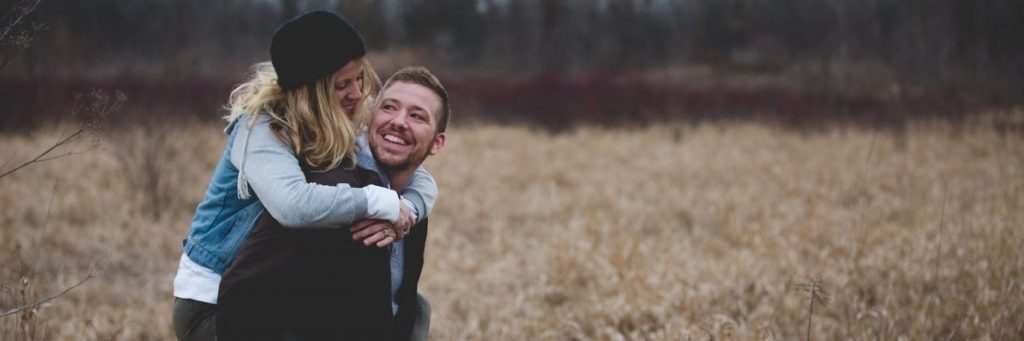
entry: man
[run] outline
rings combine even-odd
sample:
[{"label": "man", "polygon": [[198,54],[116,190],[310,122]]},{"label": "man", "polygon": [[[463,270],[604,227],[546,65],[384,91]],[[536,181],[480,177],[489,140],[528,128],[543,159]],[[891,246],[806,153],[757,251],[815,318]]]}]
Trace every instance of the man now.
[{"label": "man", "polygon": [[[240,249],[238,255],[221,282],[217,326],[219,340],[288,339],[425,339],[429,320],[429,305],[415,293],[422,268],[427,229],[426,219],[409,230],[396,232],[388,221],[366,220],[355,223],[350,230],[338,229],[299,231],[284,228],[265,213]],[[359,169],[352,170],[338,169],[326,172],[306,171],[307,180],[324,184],[347,183],[353,186],[363,186],[381,181],[398,190],[406,186],[416,169],[427,157],[440,151],[444,147],[450,112],[448,97],[440,81],[425,68],[411,67],[400,70],[389,78],[377,101],[365,142],[369,144],[372,155],[358,154],[359,158],[375,157],[383,178],[369,170]],[[389,248],[376,247],[389,244]]]}]

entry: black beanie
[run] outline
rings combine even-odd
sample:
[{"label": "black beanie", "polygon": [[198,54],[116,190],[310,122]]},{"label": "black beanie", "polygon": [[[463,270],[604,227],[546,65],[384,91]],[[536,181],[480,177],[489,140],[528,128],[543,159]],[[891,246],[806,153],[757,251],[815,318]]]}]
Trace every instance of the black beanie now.
[{"label": "black beanie", "polygon": [[273,35],[270,50],[271,60],[278,77],[278,84],[285,91],[293,90],[303,85],[312,83],[339,69],[349,62],[365,55],[365,49],[363,39],[351,24],[343,18],[332,12],[319,10],[305,13],[284,23]]}]

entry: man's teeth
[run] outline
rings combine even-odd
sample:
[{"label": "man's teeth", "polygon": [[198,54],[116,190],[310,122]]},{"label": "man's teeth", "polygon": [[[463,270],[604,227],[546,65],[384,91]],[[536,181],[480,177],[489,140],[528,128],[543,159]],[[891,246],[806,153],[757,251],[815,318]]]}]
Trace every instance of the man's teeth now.
[{"label": "man's teeth", "polygon": [[393,135],[384,135],[384,139],[391,142],[396,143],[403,145],[404,145],[408,144],[402,139]]}]

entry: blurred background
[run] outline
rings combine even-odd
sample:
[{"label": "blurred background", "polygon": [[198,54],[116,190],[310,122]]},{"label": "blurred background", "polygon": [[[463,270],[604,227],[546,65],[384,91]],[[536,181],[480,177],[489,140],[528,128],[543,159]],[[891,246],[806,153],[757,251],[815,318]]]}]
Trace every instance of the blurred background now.
[{"label": "blurred background", "polygon": [[[149,0],[74,0],[48,1],[0,0],[0,10],[39,3],[5,38],[5,56],[16,55],[0,76],[0,129],[18,129],[65,113],[73,92],[91,88],[122,89],[130,100],[118,115],[217,118],[231,86],[240,82],[251,64],[269,59],[269,39],[274,29],[286,19],[310,9],[329,8],[351,19],[365,37],[378,71],[384,76],[404,64],[422,64],[438,72],[451,89],[462,119],[529,123],[556,130],[582,123],[611,124],[644,124],[668,119],[685,121],[754,119],[804,127],[842,120],[888,127],[917,116],[957,117],[988,107],[1004,107],[1021,102],[1024,84],[1024,3],[1013,0],[859,0],[717,0],[583,0],[387,0],[383,1],[243,0],[199,1]],[[12,37],[22,34],[32,40],[21,45]]]},{"label": "blurred background", "polygon": [[454,116],[443,151],[425,161],[442,193],[433,211],[421,291],[432,303],[431,337],[440,340],[750,340],[1024,340],[1024,53],[1024,0],[239,0],[0,0],[0,295],[0,340],[171,340],[172,281],[191,219],[225,144],[223,110],[231,88],[244,80],[251,64],[268,60],[269,37],[282,22],[309,9],[332,9],[353,20],[369,45],[369,58],[382,77],[405,65],[425,65],[437,74],[452,96]]}]

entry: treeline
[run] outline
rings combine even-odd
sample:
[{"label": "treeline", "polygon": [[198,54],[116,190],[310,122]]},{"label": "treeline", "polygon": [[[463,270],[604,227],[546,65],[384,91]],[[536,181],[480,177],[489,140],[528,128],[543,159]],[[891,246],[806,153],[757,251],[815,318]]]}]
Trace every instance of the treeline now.
[{"label": "treeline", "polygon": [[[396,63],[421,63],[441,73],[461,101],[461,108],[503,121],[513,116],[555,127],[580,122],[611,122],[648,120],[767,116],[795,122],[873,116],[952,115],[994,103],[1005,106],[1024,102],[1024,0],[368,0],[43,0],[18,30],[38,22],[35,40],[0,75],[0,105],[8,109],[0,115],[0,125],[14,126],[37,119],[23,113],[54,112],[40,104],[54,105],[69,92],[94,86],[129,87],[129,106],[167,101],[203,117],[215,117],[231,86],[240,80],[251,63],[268,59],[267,47],[273,30],[284,20],[309,9],[333,9],[355,22],[385,72]],[[27,0],[0,0],[1,11]],[[153,111],[147,108],[127,112]]]},{"label": "treeline", "polygon": [[[43,2],[32,19],[49,25],[37,45],[24,53],[25,71],[35,76],[56,71],[98,76],[124,69],[144,73],[158,67],[163,75],[211,75],[222,71],[225,64],[264,59],[268,36],[283,19],[310,8],[333,8],[354,20],[373,49],[414,48],[432,51],[438,61],[457,66],[525,73],[546,72],[576,74],[597,71],[615,71],[669,64],[700,63],[772,69],[795,63],[877,62],[889,65],[910,77],[954,78],[961,76],[1023,79],[1024,70],[1024,2],[1017,0],[636,0],[345,0],[323,1],[299,0],[231,0],[203,1],[151,0],[64,0]],[[17,0],[2,0],[0,8],[10,8]]]}]

